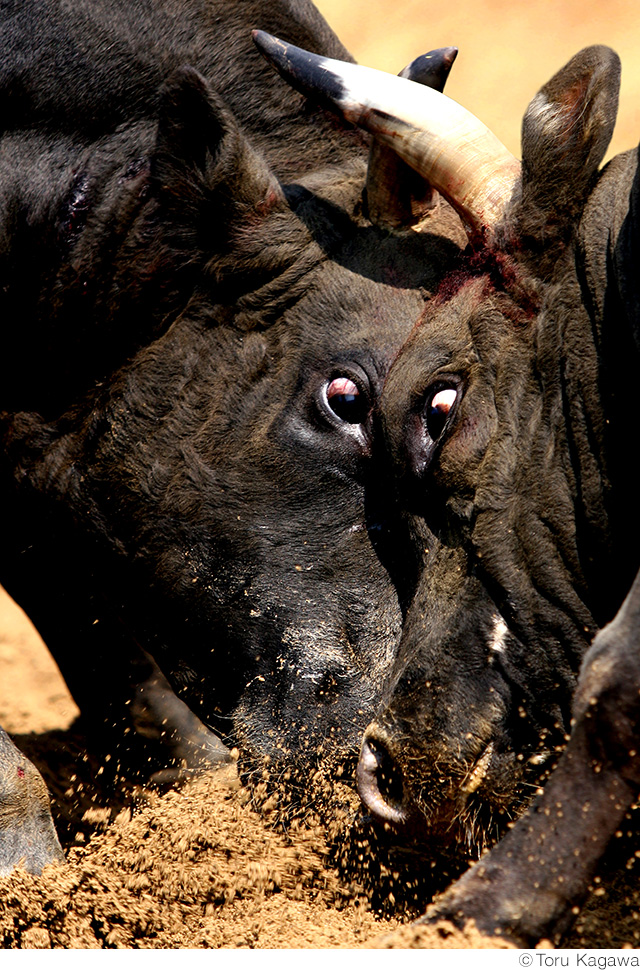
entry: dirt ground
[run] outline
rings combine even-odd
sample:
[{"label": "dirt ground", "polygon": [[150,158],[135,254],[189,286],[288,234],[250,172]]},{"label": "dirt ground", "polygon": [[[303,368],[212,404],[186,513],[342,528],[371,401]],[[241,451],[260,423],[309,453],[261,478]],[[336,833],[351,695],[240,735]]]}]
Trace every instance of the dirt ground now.
[{"label": "dirt ground", "polygon": [[[73,726],[78,711],[44,645],[25,617],[0,588],[0,721],[43,773],[50,788],[55,819],[68,859],[67,867],[50,866],[39,880],[21,872],[0,881],[0,944],[6,948],[186,948],[351,948],[396,945],[393,934],[400,921],[389,913],[389,900],[381,907],[388,915],[373,912],[369,897],[343,868],[328,859],[328,827],[310,816],[284,830],[271,824],[269,810],[254,811],[233,767],[196,780],[178,790],[162,793],[125,784],[116,791],[106,779],[108,767],[83,750],[83,738]],[[420,946],[481,946],[480,937],[444,927],[422,936]],[[340,800],[340,819],[327,820],[335,838],[336,824],[348,829],[357,813],[357,800],[346,786]]]},{"label": "dirt ground", "polygon": [[[39,880],[20,872],[0,882],[0,946],[7,948],[379,948],[480,948],[504,945],[470,931],[463,935],[449,927],[413,929],[403,897],[409,878],[403,865],[379,886],[367,885],[366,842],[344,861],[358,828],[358,803],[350,787],[336,783],[334,814],[308,815],[283,828],[273,824],[268,802],[263,812],[256,812],[232,767],[165,793],[125,784],[116,788],[108,779],[108,767],[83,747],[84,740],[74,727],[77,710],[43,644],[24,616],[0,589],[0,721],[41,769],[52,792],[54,815],[69,862],[65,867],[49,867]],[[638,946],[640,942],[635,868],[640,852],[632,818],[593,887],[593,893],[565,946]]]}]

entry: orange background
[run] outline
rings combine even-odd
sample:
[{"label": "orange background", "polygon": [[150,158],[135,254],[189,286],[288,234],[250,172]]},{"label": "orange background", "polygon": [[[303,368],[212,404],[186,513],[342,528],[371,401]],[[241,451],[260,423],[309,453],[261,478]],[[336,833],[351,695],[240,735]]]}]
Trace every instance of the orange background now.
[{"label": "orange background", "polygon": [[444,0],[438,3],[413,0],[315,0],[317,6],[358,62],[395,73],[420,54],[437,47],[456,46],[460,49],[447,86],[447,94],[477,114],[514,153],[519,155],[521,118],[532,95],[582,47],[592,44],[607,44],[617,51],[622,61],[622,83],[620,109],[610,155],[637,145],[640,138],[640,0],[528,0],[524,2],[500,0]]}]

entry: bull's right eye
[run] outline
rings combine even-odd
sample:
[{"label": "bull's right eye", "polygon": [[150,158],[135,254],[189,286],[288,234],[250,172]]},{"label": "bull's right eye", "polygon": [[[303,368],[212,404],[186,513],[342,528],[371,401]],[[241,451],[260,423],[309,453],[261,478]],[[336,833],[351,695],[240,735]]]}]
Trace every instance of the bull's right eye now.
[{"label": "bull's right eye", "polygon": [[369,410],[369,403],[366,395],[362,393],[354,381],[347,377],[336,377],[327,385],[326,392],[327,402],[332,411],[342,420],[350,424],[361,424],[366,420]]},{"label": "bull's right eye", "polygon": [[425,409],[424,416],[427,431],[432,441],[437,441],[442,434],[449,420],[458,397],[458,388],[451,386],[444,386],[437,389],[428,397]]}]

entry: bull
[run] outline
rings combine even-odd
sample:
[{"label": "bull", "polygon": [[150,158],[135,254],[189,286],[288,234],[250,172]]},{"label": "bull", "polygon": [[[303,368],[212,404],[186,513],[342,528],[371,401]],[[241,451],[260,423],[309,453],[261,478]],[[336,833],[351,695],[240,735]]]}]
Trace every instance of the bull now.
[{"label": "bull", "polygon": [[504,840],[430,908],[427,919],[443,916],[531,945],[543,937],[559,940],[570,923],[606,846],[637,795],[640,784],[640,581],[638,571],[639,514],[628,456],[635,429],[640,321],[638,266],[640,183],[637,149],[620,155],[601,169],[617,112],[620,61],[608,47],[580,51],[532,100],[523,119],[521,164],[478,122],[440,94],[419,92],[415,84],[288,53],[300,85],[321,90],[345,115],[385,141],[450,200],[468,228],[469,246],[455,271],[447,276],[388,374],[381,405],[386,458],[393,463],[410,539],[407,555],[416,563],[402,639],[382,707],[365,733],[358,771],[359,791],[370,814],[388,828],[432,844],[479,849],[492,842],[520,812],[571,737],[546,788]]},{"label": "bull", "polygon": [[[390,514],[381,501],[383,473],[372,458],[373,415],[390,362],[465,239],[457,214],[421,179],[375,145],[367,168],[367,142],[281,83],[251,43],[250,28],[264,24],[323,54],[349,57],[310,2],[277,0],[269,5],[218,0],[96,0],[80,5],[18,0],[3,5],[0,80],[4,112],[0,150],[1,300],[3,321],[0,487],[3,527],[0,578],[38,628],[60,668],[89,731],[106,732],[119,760],[124,739],[140,734],[158,743],[157,776],[215,765],[238,746],[247,772],[267,761],[278,771],[356,760],[361,731],[374,713],[399,638],[401,615],[396,588],[380,557],[394,565]],[[38,774],[0,734],[0,871],[22,863],[34,871],[61,855]],[[408,70],[423,83],[442,86],[455,52],[446,49]]]}]

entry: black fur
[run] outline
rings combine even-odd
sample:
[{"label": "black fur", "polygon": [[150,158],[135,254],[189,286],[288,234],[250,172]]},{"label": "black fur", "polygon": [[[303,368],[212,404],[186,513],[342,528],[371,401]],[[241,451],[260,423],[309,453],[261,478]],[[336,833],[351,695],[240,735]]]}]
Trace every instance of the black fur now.
[{"label": "black fur", "polygon": [[[547,773],[575,723],[569,748],[541,801],[493,853],[446,895],[429,915],[476,921],[480,927],[529,944],[564,931],[606,844],[638,788],[638,580],[621,610],[637,570],[640,521],[629,457],[635,438],[639,365],[637,335],[637,153],[623,155],[598,172],[615,120],[620,63],[608,48],[592,48],[578,54],[533,100],[524,122],[522,182],[507,211],[495,251],[476,255],[443,287],[390,372],[383,399],[383,420],[414,534],[414,549],[425,549],[386,704],[367,735],[379,751],[384,744],[402,778],[403,815],[427,838],[493,839]],[[434,387],[456,387],[458,397],[441,434],[429,437],[429,404]]]},{"label": "black fur", "polygon": [[[445,206],[434,212],[427,232],[385,234],[361,215],[365,145],[276,79],[251,43],[250,27],[263,27],[332,56],[347,55],[310,3],[95,0],[78,3],[3,3],[0,90],[5,111],[0,158],[0,300],[3,328],[0,500],[3,513],[2,582],[33,619],[55,657],[87,722],[99,727],[129,728],[151,693],[162,710],[166,693],[151,658],[202,720],[250,759],[269,758],[276,766],[354,757],[362,727],[373,712],[400,633],[400,611],[396,592],[369,539],[389,531],[388,513],[378,500],[381,482],[371,459],[373,412],[390,362],[461,242],[458,221]],[[367,403],[364,420],[349,425],[328,406],[324,389],[340,375],[355,381]],[[203,743],[196,724],[179,717],[172,729],[179,761],[192,757],[179,742],[184,729],[195,746]]]}]

